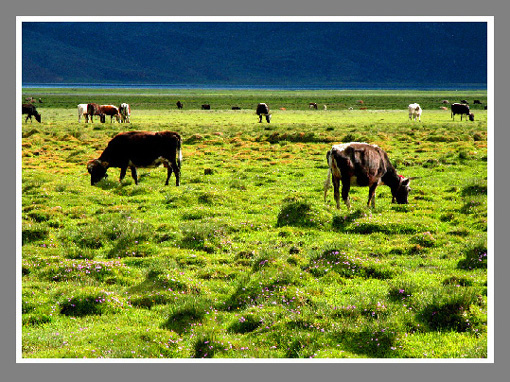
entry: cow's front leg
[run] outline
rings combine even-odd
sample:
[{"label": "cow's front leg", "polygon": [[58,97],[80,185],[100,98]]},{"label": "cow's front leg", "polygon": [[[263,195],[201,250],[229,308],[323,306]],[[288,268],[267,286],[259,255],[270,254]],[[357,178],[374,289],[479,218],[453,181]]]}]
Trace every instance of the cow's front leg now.
[{"label": "cow's front leg", "polygon": [[262,121],[262,114],[260,114],[259,117],[259,123],[263,122]]},{"label": "cow's front leg", "polygon": [[121,167],[120,173],[119,182],[123,182],[121,181],[123,180],[125,176],[127,171],[127,167]]},{"label": "cow's front leg", "polygon": [[137,174],[136,167],[134,166],[130,166],[131,173],[133,178],[135,182],[135,184],[138,184],[137,178]]},{"label": "cow's front leg", "polygon": [[348,209],[350,209],[351,206],[350,205],[349,193],[350,189],[350,181],[349,177],[344,177],[346,178],[342,178],[342,198]]},{"label": "cow's front leg", "polygon": [[372,208],[375,208],[375,191],[378,185],[378,183],[374,183],[369,189],[369,196],[367,204],[368,208],[372,203]]}]

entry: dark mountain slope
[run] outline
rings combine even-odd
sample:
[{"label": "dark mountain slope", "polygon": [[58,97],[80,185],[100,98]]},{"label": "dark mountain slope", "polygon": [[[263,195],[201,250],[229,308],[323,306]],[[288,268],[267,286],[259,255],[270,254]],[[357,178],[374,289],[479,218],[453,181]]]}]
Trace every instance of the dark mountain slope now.
[{"label": "dark mountain slope", "polygon": [[329,85],[346,86],[360,84],[380,86],[395,84],[422,85],[435,85],[475,83],[486,84],[487,34],[485,23],[190,23],[25,23],[23,27],[23,82],[168,83],[176,84],[251,85]]}]

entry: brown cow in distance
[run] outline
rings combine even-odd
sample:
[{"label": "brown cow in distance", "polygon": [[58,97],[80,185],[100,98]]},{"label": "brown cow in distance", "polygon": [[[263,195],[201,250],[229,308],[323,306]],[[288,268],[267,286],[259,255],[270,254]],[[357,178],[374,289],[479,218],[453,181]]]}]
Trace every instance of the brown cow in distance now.
[{"label": "brown cow in distance", "polygon": [[116,121],[119,122],[121,121],[122,117],[119,111],[119,108],[113,105],[100,105],[99,108],[98,113],[100,116],[102,124],[103,122],[104,124],[106,120],[106,116],[110,116],[111,118],[111,123],[113,123],[113,117],[115,117]]},{"label": "brown cow in distance", "polygon": [[27,122],[29,118],[32,123],[32,117],[33,115],[39,124],[41,121],[41,114],[38,113],[36,109],[35,105],[31,104],[22,104],[22,114],[27,114],[25,121],[26,122]]},{"label": "brown cow in distance", "polygon": [[108,167],[117,167],[121,169],[119,181],[122,182],[129,166],[133,178],[136,185],[138,183],[136,168],[156,167],[162,164],[167,168],[167,176],[165,184],[167,186],[171,175],[174,171],[176,179],[176,186],[180,185],[180,171],[182,159],[181,145],[182,139],[178,133],[169,131],[154,132],[140,131],[121,132],[111,139],[107,146],[99,158],[91,160],[87,164],[87,169],[91,176],[91,185],[95,184],[108,175],[106,174]]}]

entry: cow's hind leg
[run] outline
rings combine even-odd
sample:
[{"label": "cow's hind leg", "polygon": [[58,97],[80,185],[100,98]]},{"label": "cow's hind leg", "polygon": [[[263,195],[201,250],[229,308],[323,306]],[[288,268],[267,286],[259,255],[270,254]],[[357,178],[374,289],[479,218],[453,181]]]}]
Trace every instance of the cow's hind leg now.
[{"label": "cow's hind leg", "polygon": [[168,168],[168,176],[166,182],[166,184],[167,186],[172,172],[172,169],[175,174],[176,182],[176,186],[180,186],[180,170],[177,164],[173,162],[172,162],[170,166]]},{"label": "cow's hind leg", "polygon": [[[167,185],[169,184],[169,180],[171,176],[173,170],[172,165],[166,164],[166,162],[164,166],[167,168],[167,177],[165,183],[165,185]],[[176,178],[178,178],[177,173],[176,174]]]},{"label": "cow's hind leg", "polygon": [[342,177],[342,198],[348,209],[350,209],[351,206],[350,205],[349,193],[350,189],[350,180],[348,177],[344,177],[343,179]]},{"label": "cow's hind leg", "polygon": [[340,201],[339,203],[340,197],[340,180],[337,178],[333,176],[332,180],[333,182],[334,193],[334,197],[336,204],[337,209],[340,209]]}]

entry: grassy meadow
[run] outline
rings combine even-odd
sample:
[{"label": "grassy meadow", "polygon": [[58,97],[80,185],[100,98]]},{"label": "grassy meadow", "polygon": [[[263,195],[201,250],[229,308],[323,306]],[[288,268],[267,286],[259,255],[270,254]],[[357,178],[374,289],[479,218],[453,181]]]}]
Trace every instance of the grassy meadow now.
[{"label": "grassy meadow", "polygon": [[[42,97],[43,103],[37,105],[43,123],[22,123],[22,252],[21,256],[22,292],[22,358],[487,358],[487,219],[487,114],[482,105],[473,105],[475,122],[452,120],[440,101],[480,100],[486,105],[487,92],[407,91],[259,91],[106,89],[23,89],[23,96]],[[413,177],[408,205],[391,204],[391,192],[385,185],[378,188],[375,208],[367,208],[368,188],[351,188],[351,210],[335,208],[332,188],[324,203],[323,186],[327,173],[326,152],[335,143],[351,141],[373,142],[385,149],[400,174]],[[109,168],[109,177],[92,187],[85,162],[98,157],[114,134],[129,130],[175,130],[184,138],[181,186],[176,188],[174,176],[165,187],[166,169],[138,169],[139,182],[136,186],[129,173],[120,185],[118,168]],[[77,104],[90,102],[118,104],[128,102],[132,108],[131,124],[77,122]],[[258,102],[268,102],[273,114],[271,123],[259,123],[254,111]],[[421,123],[408,120],[407,104],[418,101],[424,110]],[[211,103],[211,111],[199,110],[202,103]],[[319,110],[308,109],[308,102],[318,102]],[[184,103],[183,111],[176,108],[177,99]]]}]

